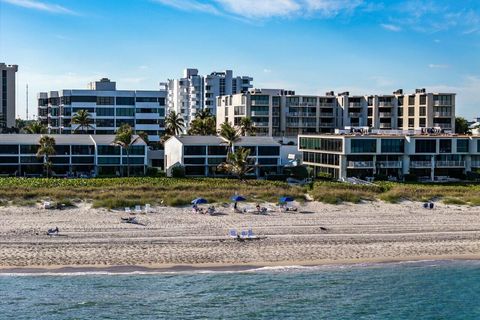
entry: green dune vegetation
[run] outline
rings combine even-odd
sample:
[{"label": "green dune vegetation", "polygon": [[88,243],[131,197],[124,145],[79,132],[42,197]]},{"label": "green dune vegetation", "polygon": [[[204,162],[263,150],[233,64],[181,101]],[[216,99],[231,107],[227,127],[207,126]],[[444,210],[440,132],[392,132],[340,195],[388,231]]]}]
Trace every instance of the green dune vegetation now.
[{"label": "green dune vegetation", "polygon": [[153,205],[160,204],[175,206],[187,205],[194,197],[202,197],[213,203],[229,202],[229,198],[236,193],[241,194],[251,201],[267,202],[276,202],[280,196],[287,195],[295,197],[298,201],[304,201],[306,193],[315,200],[326,203],[335,204],[346,202],[358,203],[362,201],[375,200],[381,200],[394,203],[404,200],[424,201],[435,200],[440,200],[448,204],[473,205],[480,205],[480,185],[472,184],[432,184],[380,182],[373,185],[354,185],[330,181],[316,182],[304,187],[290,186],[284,182],[253,180],[242,182],[232,179],[219,179],[205,178],[191,179],[133,177],[129,178],[62,179],[30,178],[0,178],[0,204],[30,205],[47,198],[64,203],[71,204],[78,200],[85,201],[91,201],[95,207],[119,208],[148,203]]}]

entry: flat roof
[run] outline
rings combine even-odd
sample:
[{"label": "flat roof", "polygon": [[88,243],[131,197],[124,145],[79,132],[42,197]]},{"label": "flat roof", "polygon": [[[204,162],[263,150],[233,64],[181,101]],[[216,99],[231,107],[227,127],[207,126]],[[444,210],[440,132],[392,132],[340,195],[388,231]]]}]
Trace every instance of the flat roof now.
[{"label": "flat roof", "polygon": [[[115,135],[96,135],[74,134],[0,134],[0,144],[38,144],[38,142],[42,136],[49,136],[54,138],[57,145],[94,145],[95,143],[99,145],[108,145],[112,143],[115,139]],[[138,139],[133,145],[147,145],[142,139]],[[136,138],[139,136],[135,135],[132,137]]]},{"label": "flat roof", "polygon": [[[218,136],[177,136],[171,138],[175,138],[181,142],[186,145],[219,145],[226,142],[225,140]],[[234,145],[239,146],[281,146],[276,140],[271,137],[265,136],[244,136],[239,139]]]},{"label": "flat roof", "polygon": [[350,133],[346,134],[300,134],[297,136],[306,137],[318,137],[339,138],[343,137],[350,138],[387,138],[385,137],[394,138],[406,137],[421,138],[469,138],[480,138],[480,136],[474,135],[450,134],[362,134],[353,134]]}]

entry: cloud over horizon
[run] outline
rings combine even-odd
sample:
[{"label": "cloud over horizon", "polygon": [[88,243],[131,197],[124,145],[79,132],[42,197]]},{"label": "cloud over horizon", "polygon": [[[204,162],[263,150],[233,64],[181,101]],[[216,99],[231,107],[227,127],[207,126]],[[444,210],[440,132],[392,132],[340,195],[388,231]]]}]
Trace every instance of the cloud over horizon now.
[{"label": "cloud over horizon", "polygon": [[37,1],[35,0],[1,0],[2,2],[7,3],[12,5],[29,9],[47,12],[51,13],[64,14],[69,14],[74,15],[77,13],[65,7],[55,4]]}]

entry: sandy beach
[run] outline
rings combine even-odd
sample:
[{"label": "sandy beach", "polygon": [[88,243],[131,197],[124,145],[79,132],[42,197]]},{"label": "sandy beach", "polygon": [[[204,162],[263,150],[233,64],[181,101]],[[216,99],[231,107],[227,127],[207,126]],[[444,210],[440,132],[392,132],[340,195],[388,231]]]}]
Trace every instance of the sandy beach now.
[{"label": "sandy beach", "polygon": [[[215,216],[195,214],[188,208],[154,207],[149,214],[139,214],[136,218],[146,226],[121,223],[121,217],[128,217],[124,212],[93,208],[87,203],[79,203],[76,208],[61,210],[50,210],[26,207],[0,207],[0,266],[3,270],[21,268],[59,268],[63,267],[90,268],[120,266],[124,268],[166,268],[194,266],[200,267],[329,264],[434,259],[480,259],[480,210],[474,207],[437,204],[434,210],[423,209],[420,203],[410,202],[391,204],[380,202],[368,202],[361,204],[328,205],[315,202],[299,205],[299,211],[295,213],[271,212],[267,215],[243,214],[233,213],[231,208],[220,208],[222,214]],[[241,231],[250,228],[263,239],[240,242],[228,237],[228,231],[231,227]],[[60,228],[60,236],[51,237],[46,235],[46,230],[53,227]]]}]

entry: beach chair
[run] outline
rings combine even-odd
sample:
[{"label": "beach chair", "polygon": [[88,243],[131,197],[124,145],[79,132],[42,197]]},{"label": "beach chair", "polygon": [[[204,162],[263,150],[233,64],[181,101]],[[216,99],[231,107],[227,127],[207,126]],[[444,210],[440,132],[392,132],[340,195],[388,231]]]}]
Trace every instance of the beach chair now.
[{"label": "beach chair", "polygon": [[434,204],[435,203],[431,202],[429,204],[429,209],[434,209]]},{"label": "beach chair", "polygon": [[211,215],[215,215],[216,213],[215,207],[214,206],[210,206],[207,211],[208,214]]},{"label": "beach chair", "polygon": [[138,214],[142,212],[141,206],[140,205],[136,205],[135,208],[135,213]]},{"label": "beach chair", "polygon": [[237,238],[238,234],[236,230],[237,229],[230,229],[229,232],[229,237],[232,238]]},{"label": "beach chair", "polygon": [[150,210],[151,206],[150,204],[145,204],[145,209],[144,207],[145,211],[145,214],[148,214]]},{"label": "beach chair", "polygon": [[248,239],[248,231],[244,230],[242,230],[240,236],[241,239]]},{"label": "beach chair", "polygon": [[126,207],[124,208],[125,212],[126,213],[131,214],[132,212],[130,208],[131,207]]},{"label": "beach chair", "polygon": [[43,208],[46,209],[51,209],[52,207],[52,203],[49,201],[44,201],[43,204]]},{"label": "beach chair", "polygon": [[58,227],[54,228],[51,228],[47,230],[47,235],[52,236],[58,236],[59,232],[59,231]]},{"label": "beach chair", "polygon": [[257,236],[254,234],[252,229],[250,229],[252,228],[248,229],[247,235],[248,239],[257,239]]}]

